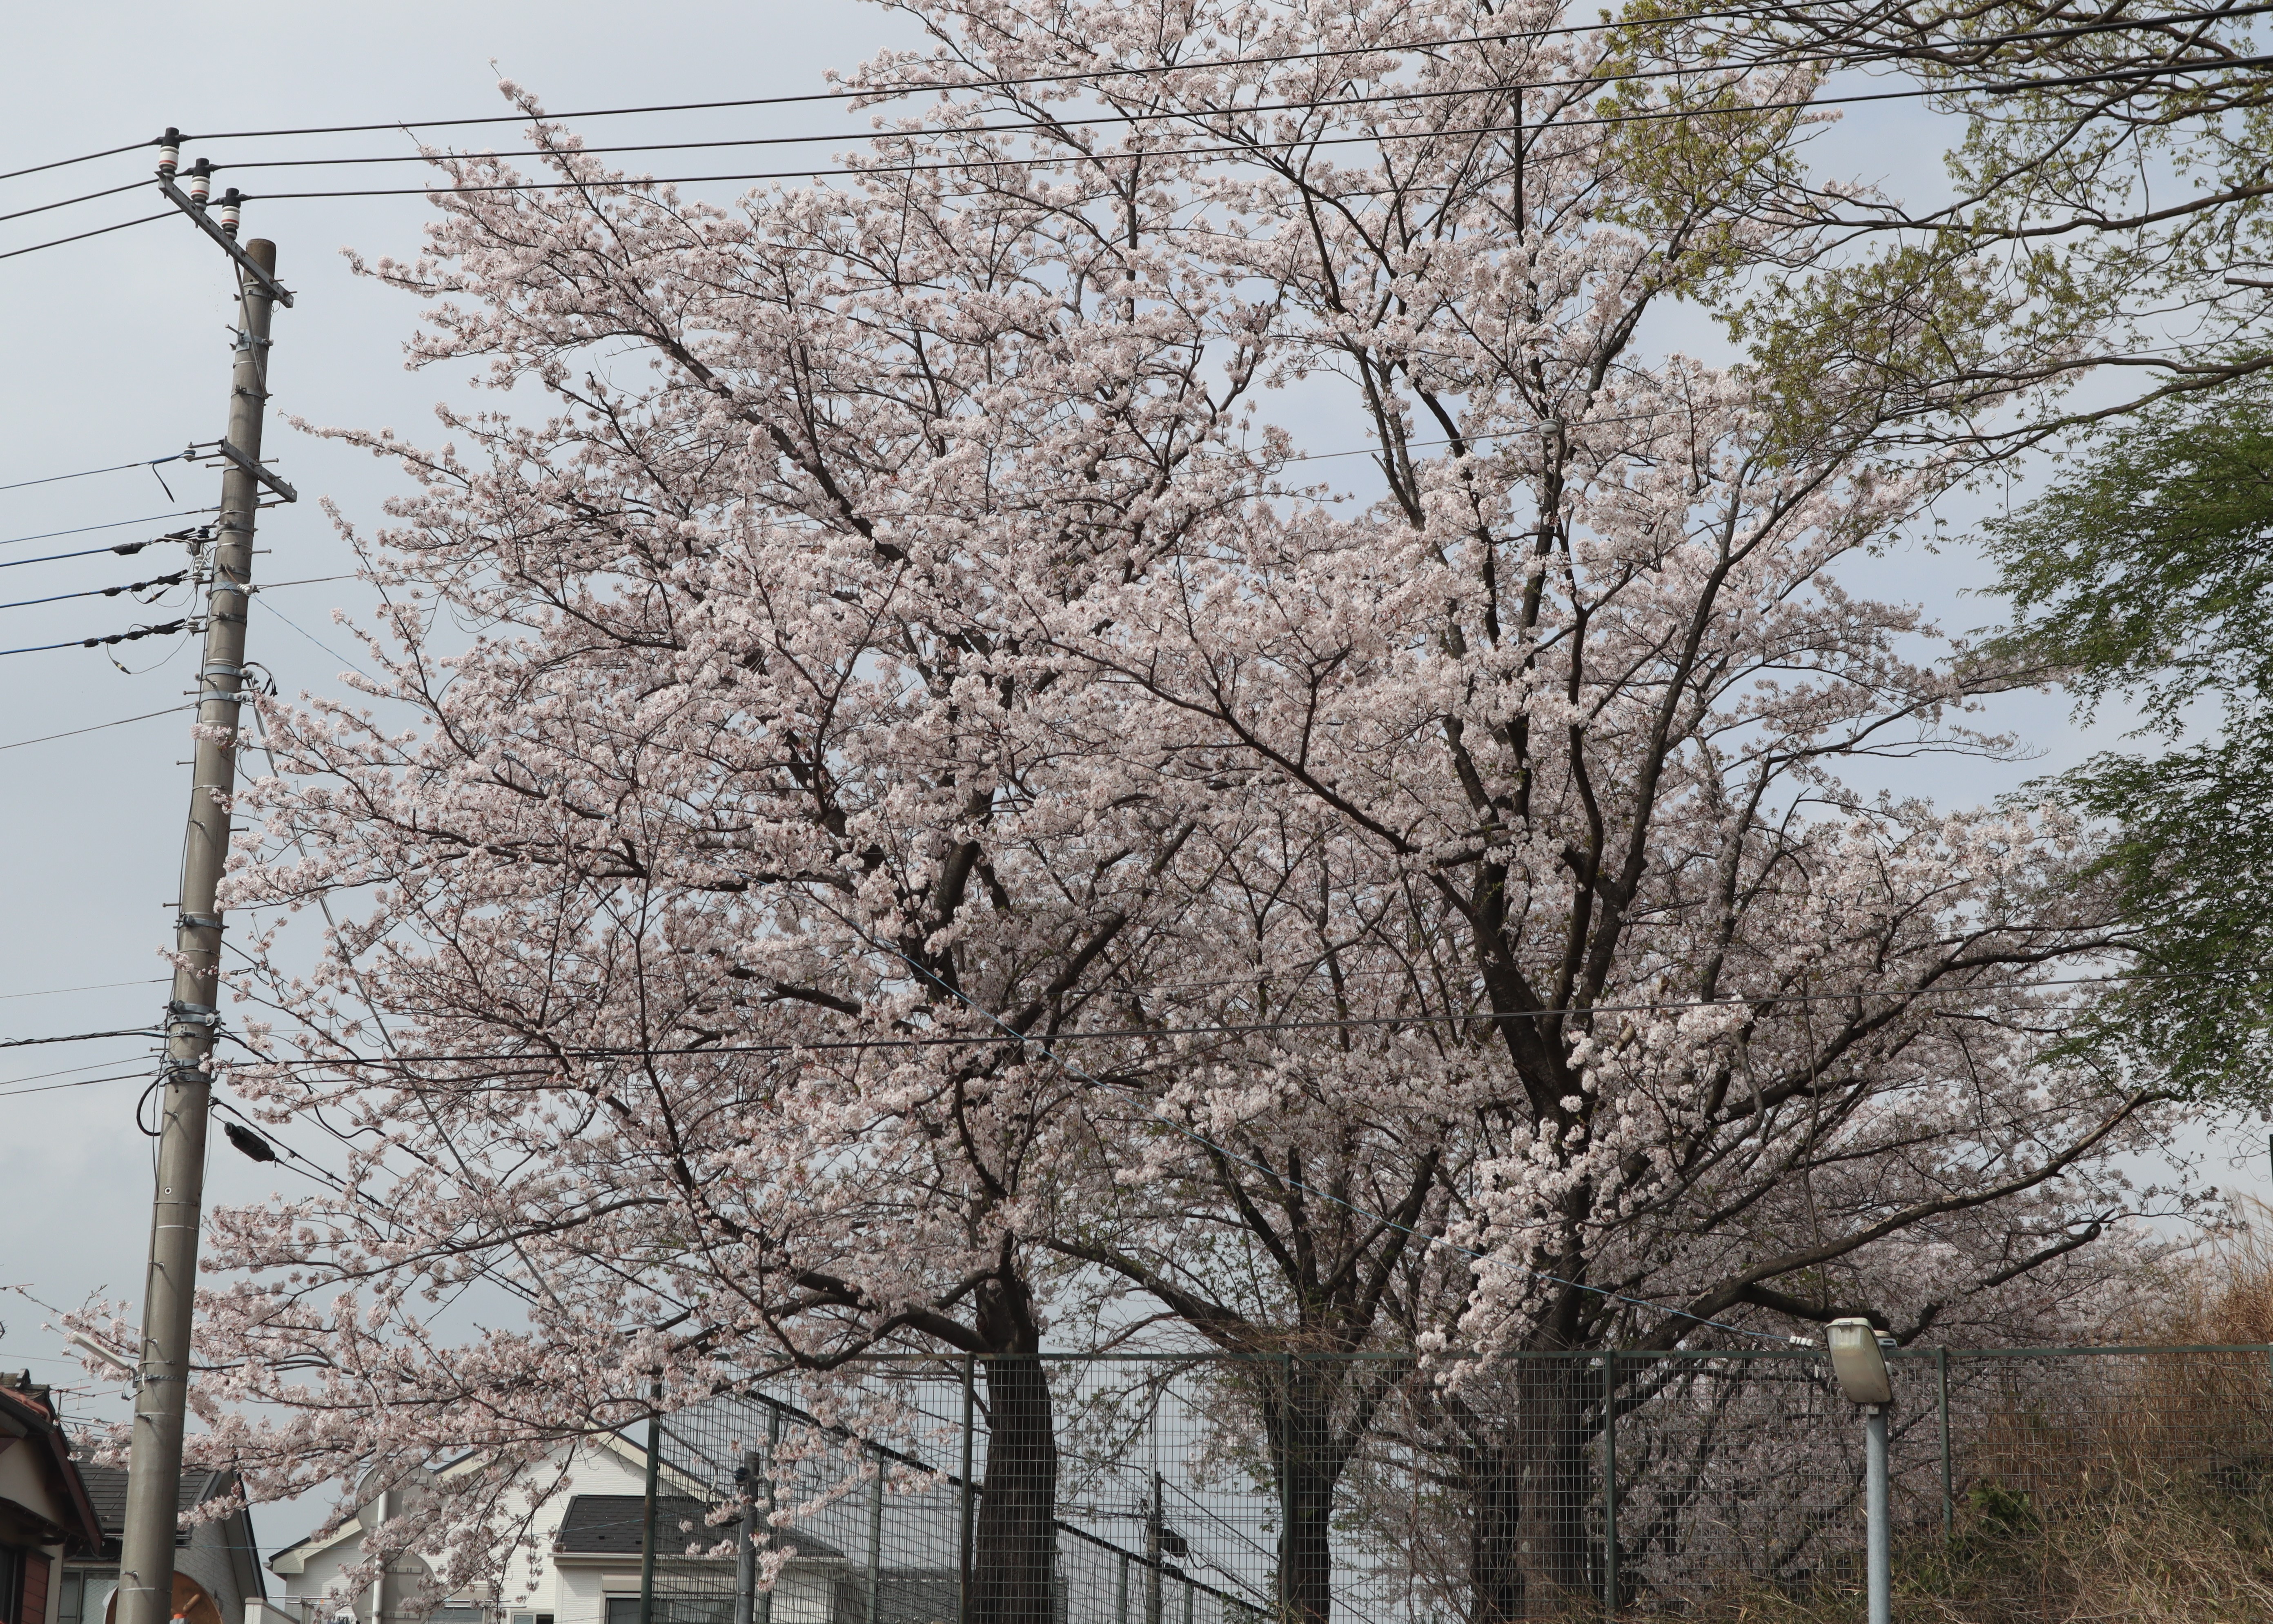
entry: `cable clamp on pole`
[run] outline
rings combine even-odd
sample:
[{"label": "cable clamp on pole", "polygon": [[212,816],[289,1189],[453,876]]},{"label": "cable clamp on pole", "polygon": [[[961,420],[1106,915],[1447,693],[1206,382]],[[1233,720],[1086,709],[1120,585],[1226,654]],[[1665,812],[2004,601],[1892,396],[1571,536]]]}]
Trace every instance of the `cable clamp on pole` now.
[{"label": "cable clamp on pole", "polygon": [[223,921],[219,915],[183,913],[177,916],[176,925],[180,929],[210,929],[218,930],[223,929]]}]

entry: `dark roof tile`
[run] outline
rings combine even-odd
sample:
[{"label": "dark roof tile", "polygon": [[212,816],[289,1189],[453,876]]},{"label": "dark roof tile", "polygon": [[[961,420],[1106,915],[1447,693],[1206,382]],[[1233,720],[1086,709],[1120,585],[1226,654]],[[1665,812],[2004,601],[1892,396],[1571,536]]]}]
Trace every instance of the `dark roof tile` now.
[{"label": "dark roof tile", "polygon": [[[107,1539],[116,1539],[123,1535],[127,1492],[128,1473],[124,1469],[95,1465],[82,1460],[75,1463]],[[177,1511],[188,1511],[222,1489],[224,1474],[201,1470],[183,1472],[177,1492]]]}]

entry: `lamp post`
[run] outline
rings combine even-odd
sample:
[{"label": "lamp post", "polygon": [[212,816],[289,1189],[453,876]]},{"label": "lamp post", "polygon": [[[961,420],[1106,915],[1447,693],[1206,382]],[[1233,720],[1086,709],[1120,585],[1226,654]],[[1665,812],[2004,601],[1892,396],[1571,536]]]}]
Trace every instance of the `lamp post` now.
[{"label": "lamp post", "polygon": [[1866,1432],[1867,1584],[1869,1624],[1891,1624],[1891,1537],[1887,1411],[1893,1400],[1891,1380],[1879,1335],[1867,1320],[1846,1317],[1830,1323],[1827,1336],[1834,1372],[1846,1397],[1864,1409]]}]

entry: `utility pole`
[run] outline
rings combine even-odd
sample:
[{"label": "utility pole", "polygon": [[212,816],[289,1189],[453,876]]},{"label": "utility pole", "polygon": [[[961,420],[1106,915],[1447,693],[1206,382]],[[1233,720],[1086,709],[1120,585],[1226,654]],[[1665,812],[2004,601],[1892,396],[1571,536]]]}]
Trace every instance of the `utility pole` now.
[{"label": "utility pole", "polygon": [[204,735],[204,730],[226,730],[232,740],[239,720],[256,515],[264,487],[289,500],[294,493],[260,464],[272,309],[283,292],[274,281],[275,248],[266,240],[236,243],[239,203],[234,189],[210,211],[173,186],[178,138],[161,148],[160,187],[237,262],[241,292],[226,438],[217,448],[224,467],[197,700],[198,725],[176,935],[176,964],[167,1011],[161,1121],[116,1624],[167,1624],[170,1618],[187,1380],[211,1085],[208,1064],[215,1041],[222,921],[216,899],[232,821],[223,801],[235,787],[235,744]]}]

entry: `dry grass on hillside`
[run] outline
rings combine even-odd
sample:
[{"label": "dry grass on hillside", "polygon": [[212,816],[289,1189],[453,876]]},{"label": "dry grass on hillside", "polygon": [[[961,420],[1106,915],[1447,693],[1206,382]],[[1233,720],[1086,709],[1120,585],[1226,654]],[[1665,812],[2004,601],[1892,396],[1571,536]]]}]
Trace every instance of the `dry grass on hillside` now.
[{"label": "dry grass on hillside", "polygon": [[[2273,1624],[2273,1451],[2265,1442],[2273,1412],[2273,1361],[2261,1377],[2251,1362],[2207,1356],[2161,1359],[2138,1378],[2140,1392],[2116,1391],[2096,1414],[2043,1443],[2046,1451],[2095,1462],[2074,1492],[2040,1499],[1977,1484],[1961,1511],[1954,1542],[1925,1541],[1897,1553],[1894,1617],[1905,1624]],[[2258,1208],[2249,1227],[2206,1249],[2166,1319],[2126,1328],[2125,1343],[2273,1344],[2273,1209]],[[1861,1624],[1866,1611],[1858,1570],[1849,1583],[1815,1584],[1801,1594],[1757,1589],[1725,1592],[1684,1612],[1700,1624]]]}]

